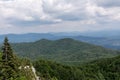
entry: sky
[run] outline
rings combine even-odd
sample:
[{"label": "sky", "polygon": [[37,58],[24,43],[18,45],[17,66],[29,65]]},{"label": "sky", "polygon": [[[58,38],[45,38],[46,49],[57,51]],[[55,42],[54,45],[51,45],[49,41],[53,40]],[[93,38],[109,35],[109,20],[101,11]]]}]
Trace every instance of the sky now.
[{"label": "sky", "polygon": [[4,34],[13,33],[17,34],[26,33],[39,33],[58,32],[76,32],[74,31],[81,32],[87,32],[92,31],[90,32],[99,31],[105,30],[103,31],[110,30],[120,30],[120,0],[0,0],[0,34]]}]

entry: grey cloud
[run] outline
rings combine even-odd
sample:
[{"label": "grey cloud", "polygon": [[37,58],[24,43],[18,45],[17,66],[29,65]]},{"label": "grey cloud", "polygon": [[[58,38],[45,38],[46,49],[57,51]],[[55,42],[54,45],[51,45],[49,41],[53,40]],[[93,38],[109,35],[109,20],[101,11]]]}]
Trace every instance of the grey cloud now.
[{"label": "grey cloud", "polygon": [[120,0],[93,0],[99,5],[97,6],[110,7],[120,7]]},{"label": "grey cloud", "polygon": [[65,21],[75,21],[84,20],[88,18],[83,14],[78,14],[80,15],[76,14],[77,15],[73,14],[62,14],[64,15],[60,15],[56,17],[59,18]]},{"label": "grey cloud", "polygon": [[43,25],[54,24],[58,22],[48,21],[38,20],[28,21],[15,19],[11,19],[7,22],[10,24],[14,26],[23,27],[37,26]]},{"label": "grey cloud", "polygon": [[75,0],[64,0],[58,1],[58,2],[53,4],[47,3],[45,2],[48,0],[44,0],[43,3],[45,4],[42,5],[43,9],[44,12],[55,18],[62,19],[64,22],[64,20],[66,21],[70,21],[74,20],[72,21],[77,20],[75,21],[79,20],[83,20],[86,19],[87,14],[85,10],[86,1],[88,0],[80,0],[82,1],[78,0],[74,1]]}]

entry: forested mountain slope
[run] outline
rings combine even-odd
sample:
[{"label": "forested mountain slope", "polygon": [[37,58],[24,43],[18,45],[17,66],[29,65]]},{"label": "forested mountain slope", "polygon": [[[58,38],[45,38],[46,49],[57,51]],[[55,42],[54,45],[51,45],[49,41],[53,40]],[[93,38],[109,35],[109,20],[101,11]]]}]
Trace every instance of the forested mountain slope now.
[{"label": "forested mountain slope", "polygon": [[111,57],[118,55],[120,53],[117,51],[111,50],[103,48],[104,47],[97,46],[90,44],[82,42],[68,38],[64,38],[66,39],[62,39],[53,41],[44,39],[34,42],[24,43],[20,43],[12,44],[13,47],[16,53],[21,56],[28,57],[32,59],[35,59],[40,57],[44,59],[49,59],[58,61],[67,62],[84,62],[88,61],[102,58]]}]

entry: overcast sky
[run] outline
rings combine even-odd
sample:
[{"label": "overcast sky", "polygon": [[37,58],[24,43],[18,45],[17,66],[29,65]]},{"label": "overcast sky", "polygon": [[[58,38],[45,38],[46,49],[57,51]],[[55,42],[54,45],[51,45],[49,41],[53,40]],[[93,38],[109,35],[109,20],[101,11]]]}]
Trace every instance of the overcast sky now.
[{"label": "overcast sky", "polygon": [[92,31],[111,30],[120,30],[120,0],[0,0],[0,34],[15,33],[31,33],[37,32],[35,33],[50,32],[69,32],[76,31],[85,32]]}]

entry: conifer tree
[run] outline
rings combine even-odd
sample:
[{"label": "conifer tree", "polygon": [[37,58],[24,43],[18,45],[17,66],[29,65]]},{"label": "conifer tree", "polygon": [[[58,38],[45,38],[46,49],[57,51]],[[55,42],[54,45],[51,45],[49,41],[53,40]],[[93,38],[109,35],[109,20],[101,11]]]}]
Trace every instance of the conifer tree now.
[{"label": "conifer tree", "polygon": [[0,79],[1,80],[9,80],[14,79],[18,77],[19,77],[19,73],[18,70],[19,72],[18,65],[19,65],[17,61],[18,61],[16,57],[13,53],[12,49],[8,41],[8,40],[7,36],[4,41],[4,45],[2,49],[2,64],[1,62],[2,68],[0,76],[2,76]]}]

